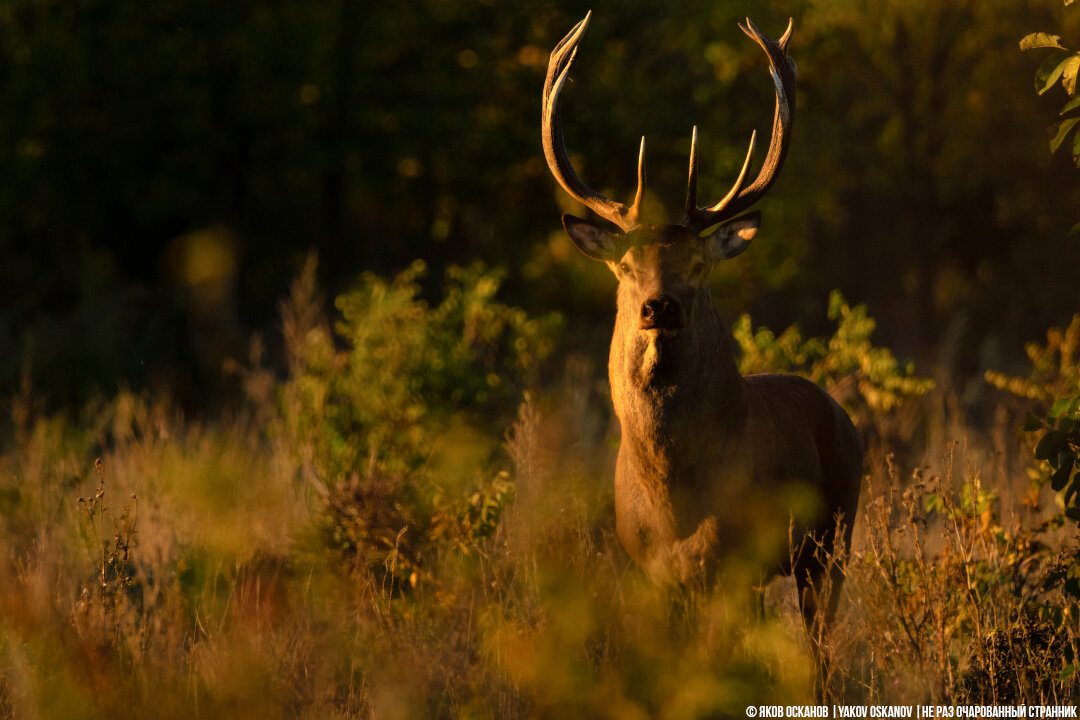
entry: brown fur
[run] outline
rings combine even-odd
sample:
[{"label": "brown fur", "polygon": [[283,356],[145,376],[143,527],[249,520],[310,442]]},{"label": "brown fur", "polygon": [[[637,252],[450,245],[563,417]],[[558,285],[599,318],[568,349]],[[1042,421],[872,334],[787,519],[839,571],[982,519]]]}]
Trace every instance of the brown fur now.
[{"label": "brown fur", "polygon": [[[646,228],[616,236],[572,218],[565,222],[572,238],[590,255],[605,260],[619,279],[618,306],[609,360],[609,374],[615,411],[623,431],[615,478],[617,534],[630,556],[658,577],[689,583],[707,577],[724,553],[764,542],[772,549],[764,571],[794,573],[800,590],[800,601],[809,624],[816,608],[815,587],[819,586],[825,570],[812,551],[788,552],[788,518],[801,516],[795,541],[810,533],[828,551],[833,548],[837,515],[846,525],[842,541],[847,546],[858,503],[862,458],[860,438],[846,413],[819,386],[792,375],[738,375],[733,340],[712,304],[706,280],[715,258],[724,257],[733,237],[753,238],[759,216],[737,218],[704,239],[681,225]],[[642,310],[648,300],[660,297],[670,298],[680,310],[670,314],[669,327],[655,327]],[[814,497],[817,506],[810,512],[791,507],[786,498],[801,495]]]},{"label": "brown fur", "polygon": [[[685,217],[679,225],[650,226],[644,223],[645,180],[644,137],[639,151],[637,192],[629,208],[589,188],[572,169],[562,136],[558,102],[591,12],[556,45],[550,56],[543,94],[542,134],[545,157],[555,179],[574,198],[623,231],[616,236],[585,220],[567,215],[562,218],[568,234],[585,255],[606,262],[619,280],[618,309],[608,365],[615,410],[623,430],[615,481],[617,535],[631,556],[658,577],[689,583],[707,580],[726,553],[761,556],[765,572],[782,571],[794,574],[799,588],[799,600],[815,651],[835,608],[841,579],[838,565],[821,560],[833,551],[838,520],[843,520],[841,544],[848,547],[858,501],[862,460],[860,437],[845,412],[823,391],[805,379],[781,375],[739,376],[731,336],[716,314],[705,282],[713,263],[742,253],[757,233],[760,212],[734,217],[757,201],[776,179],[790,144],[797,71],[788,53],[793,21],[779,40],[770,40],[748,19],[740,28],[766,52],[777,94],[769,150],[755,179],[748,175],[754,151],[754,136],[736,183],[720,202],[704,208],[697,205],[697,131],[692,133]],[[817,612],[820,591],[826,584],[832,595],[823,615]],[[785,542],[789,519],[796,522],[791,544]],[[721,222],[707,238],[698,233]]]}]

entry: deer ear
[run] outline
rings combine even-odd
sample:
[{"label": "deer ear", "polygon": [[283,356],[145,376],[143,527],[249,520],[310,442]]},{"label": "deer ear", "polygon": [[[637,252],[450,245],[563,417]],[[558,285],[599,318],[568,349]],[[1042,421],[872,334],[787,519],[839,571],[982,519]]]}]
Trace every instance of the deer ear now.
[{"label": "deer ear", "polygon": [[732,258],[742,252],[756,235],[761,222],[761,214],[758,210],[728,221],[721,225],[710,235],[706,239],[709,254],[712,260],[718,260]]},{"label": "deer ear", "polygon": [[576,246],[587,256],[593,259],[603,261],[610,260],[615,250],[615,236],[591,222],[566,214],[561,217],[564,228]]}]

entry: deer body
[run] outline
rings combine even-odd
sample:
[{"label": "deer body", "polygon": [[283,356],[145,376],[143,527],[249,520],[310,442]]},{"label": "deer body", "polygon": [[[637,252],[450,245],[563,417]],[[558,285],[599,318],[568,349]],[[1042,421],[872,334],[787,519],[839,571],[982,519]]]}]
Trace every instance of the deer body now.
[{"label": "deer body", "polygon": [[[679,225],[648,225],[643,220],[645,176],[642,139],[635,202],[629,209],[586,186],[574,172],[564,147],[559,109],[560,95],[590,16],[586,16],[552,51],[544,94],[543,134],[545,154],[554,177],[574,197],[622,230],[618,233],[568,214],[562,218],[567,233],[584,255],[607,264],[618,281],[617,312],[609,359],[609,377],[614,407],[622,432],[615,477],[616,531],[629,555],[659,578],[691,583],[706,578],[727,552],[746,552],[751,544],[765,545],[763,571],[794,573],[808,629],[816,622],[817,591],[827,569],[818,548],[831,553],[838,539],[847,548],[858,502],[862,459],[861,439],[847,415],[825,391],[801,377],[785,375],[739,376],[732,338],[713,305],[706,280],[714,264],[742,253],[756,235],[762,217],[758,211],[737,215],[761,197],[778,175],[790,141],[796,68],[786,52],[792,25],[778,42],[765,37],[748,19],[745,31],[768,55],[777,98],[772,137],[763,166],[751,183],[749,174],[756,134],[734,187],[718,204],[697,207],[697,132],[693,132],[685,218]],[[832,595],[823,619],[827,622],[836,604],[841,577],[834,566]],[[798,522],[791,544],[788,540],[789,520]],[[835,538],[838,518],[842,520],[842,537]]]},{"label": "deer body", "polygon": [[[745,549],[744,539],[766,513],[773,521],[775,556],[768,571],[794,572],[799,579],[814,569],[810,552],[796,557],[799,567],[791,567],[786,533],[791,508],[776,505],[799,484],[817,494],[822,508],[818,522],[799,528],[823,540],[832,536],[835,512],[850,522],[856,513],[861,461],[860,440],[847,415],[816,385],[799,377],[779,375],[738,376],[730,344],[713,310],[699,340],[673,341],[655,351],[637,338],[622,336],[618,322],[608,371],[622,437],[616,468],[615,496],[618,537],[632,558],[660,578],[690,583],[706,574],[712,562],[732,548]],[[713,361],[711,366],[690,360],[688,354]],[[702,357],[697,351],[706,348],[712,351]]]},{"label": "deer body", "polygon": [[[769,570],[817,575],[810,552],[796,555],[796,567],[791,567],[787,536],[790,508],[781,506],[785,495],[816,496],[819,512],[799,529],[829,541],[838,512],[849,525],[856,512],[861,466],[859,435],[843,410],[823,390],[801,377],[784,375],[739,376],[732,337],[713,306],[706,285],[682,281],[678,258],[666,258],[687,245],[649,241],[664,230],[637,230],[646,244],[630,250],[624,264],[633,276],[622,279],[609,362],[609,379],[622,437],[616,468],[615,491],[617,533],[628,554],[658,577],[690,582],[703,575],[725,550],[740,547],[749,533],[759,532],[763,513],[775,521],[770,530],[777,538],[776,557]],[[684,317],[672,318],[677,330],[642,321],[641,297],[667,296]]]}]

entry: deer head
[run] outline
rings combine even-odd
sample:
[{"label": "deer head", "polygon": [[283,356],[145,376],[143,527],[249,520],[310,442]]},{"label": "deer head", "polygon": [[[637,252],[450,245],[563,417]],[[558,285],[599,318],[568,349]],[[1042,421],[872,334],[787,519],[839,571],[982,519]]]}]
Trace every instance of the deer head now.
[{"label": "deer head", "polygon": [[[677,225],[650,225],[645,222],[643,208],[646,185],[644,136],[639,150],[637,188],[633,204],[629,207],[609,199],[584,183],[572,167],[565,148],[560,111],[560,97],[591,16],[591,12],[560,41],[551,54],[543,94],[542,132],[545,156],[553,176],[569,194],[605,220],[620,228],[614,233],[595,223],[568,214],[562,217],[563,225],[573,242],[587,257],[606,262],[620,282],[619,299],[620,312],[637,309],[640,329],[670,338],[686,327],[713,264],[739,254],[751,243],[761,222],[759,211],[737,216],[756,202],[775,181],[790,143],[797,68],[786,52],[793,30],[793,21],[779,41],[770,40],[748,19],[740,28],[766,52],[775,88],[776,102],[771,139],[765,161],[755,179],[749,183],[756,133],[752,134],[743,166],[733,186],[719,202],[705,208],[697,205],[697,127],[692,133],[685,217]],[[706,236],[701,233],[714,225],[719,225]]]}]

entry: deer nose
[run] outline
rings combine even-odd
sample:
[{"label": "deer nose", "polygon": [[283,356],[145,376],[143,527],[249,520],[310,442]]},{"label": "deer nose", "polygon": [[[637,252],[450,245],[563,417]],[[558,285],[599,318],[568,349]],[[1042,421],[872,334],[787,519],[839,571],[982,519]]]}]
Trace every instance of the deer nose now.
[{"label": "deer nose", "polygon": [[643,305],[641,311],[641,329],[677,329],[683,327],[684,322],[680,303],[672,296],[665,294],[661,294],[646,301]]}]

